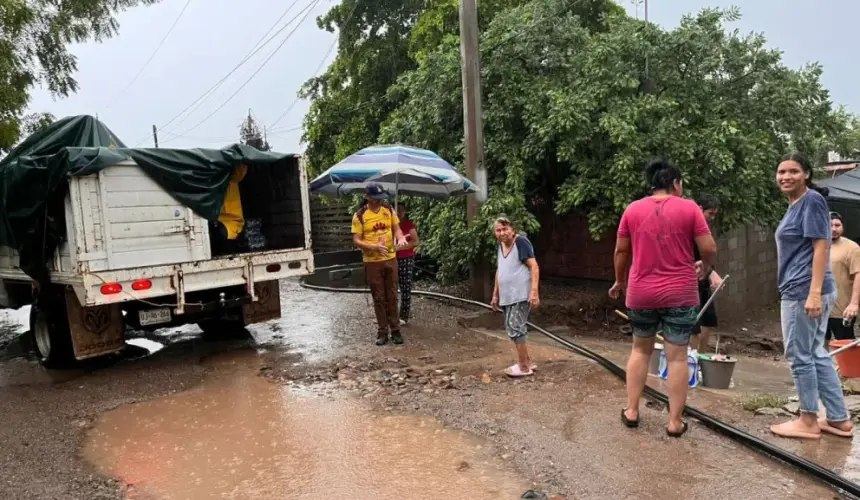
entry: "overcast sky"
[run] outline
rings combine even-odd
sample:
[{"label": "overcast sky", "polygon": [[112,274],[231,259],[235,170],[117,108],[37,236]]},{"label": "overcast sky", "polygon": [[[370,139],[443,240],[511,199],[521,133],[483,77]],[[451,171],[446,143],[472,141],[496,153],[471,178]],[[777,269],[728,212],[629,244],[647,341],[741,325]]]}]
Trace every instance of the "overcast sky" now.
[{"label": "overcast sky", "polygon": [[[34,92],[30,110],[51,112],[59,117],[76,114],[98,115],[127,145],[152,145],[151,126],[163,127],[158,136],[162,147],[219,147],[238,140],[238,127],[250,109],[259,122],[269,128],[269,140],[278,152],[301,152],[299,127],[309,104],[300,100],[278,123],[274,123],[295,100],[300,85],[315,72],[334,40],[334,36],[317,28],[315,18],[335,4],[336,0],[319,0],[302,24],[303,10],[315,0],[298,0],[274,31],[298,14],[296,20],[231,76],[188,117],[163,126],[230,72],[254,47],[294,0],[191,0],[170,36],[136,81],[129,86],[182,10],[187,0],[164,0],[156,6],[134,9],[120,15],[120,35],[104,43],[89,43],[72,47],[79,63],[79,93],[57,101],[40,88]],[[827,0],[819,2],[792,0],[649,0],[649,20],[668,27],[676,26],[683,14],[709,7],[740,6],[744,18],[734,26],[744,32],[764,32],[770,44],[783,50],[786,64],[796,68],[809,61],[820,61],[824,68],[823,81],[836,103],[847,105],[853,112],[860,112],[860,98],[855,80],[859,73],[855,25],[860,16],[860,2],[853,0]],[[262,64],[296,25],[297,29],[266,65]],[[260,71],[231,101],[224,103],[261,67]],[[631,14],[636,13],[631,0],[621,1]]]}]

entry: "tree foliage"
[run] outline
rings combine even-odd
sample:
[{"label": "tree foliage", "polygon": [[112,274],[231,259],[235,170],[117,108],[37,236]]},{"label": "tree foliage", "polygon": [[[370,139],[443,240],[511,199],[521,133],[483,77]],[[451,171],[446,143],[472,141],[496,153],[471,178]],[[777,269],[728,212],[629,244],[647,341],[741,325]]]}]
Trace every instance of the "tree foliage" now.
[{"label": "tree foliage", "polygon": [[252,147],[261,151],[271,151],[271,147],[264,135],[263,130],[249,112],[248,116],[242,123],[240,127],[240,139],[241,143]]},{"label": "tree foliage", "polygon": [[[587,216],[592,235],[597,238],[614,229],[625,206],[648,189],[639,166],[651,157],[663,156],[682,167],[688,194],[708,192],[722,200],[722,226],[729,227],[749,222],[773,223],[784,208],[773,182],[776,159],[793,148],[819,159],[830,149],[847,151],[854,147],[853,117],[834,107],[820,81],[821,69],[816,63],[797,70],[785,67],[777,50],[766,48],[764,36],[727,30],[725,24],[738,19],[739,11],[709,9],[684,18],[678,28],[667,30],[629,17],[614,2],[550,0],[512,1],[494,0],[499,9],[484,26],[481,36],[485,162],[488,171],[489,197],[475,226],[466,227],[462,198],[443,204],[424,202],[412,205],[412,217],[421,224],[423,250],[440,260],[442,275],[454,276],[474,260],[494,258],[489,222],[502,212],[513,218],[528,232],[540,227],[534,215],[546,206],[560,214],[577,213]],[[374,142],[403,142],[434,150],[457,166],[463,164],[463,126],[459,40],[452,28],[455,1],[437,0],[418,16],[407,53],[415,68],[404,70],[384,94],[385,108],[365,111],[368,121],[384,117],[377,136],[371,133],[377,122],[366,123],[368,134],[328,150],[332,161]],[[319,151],[332,141],[308,133],[309,147]],[[311,113],[307,123],[319,131],[330,118]],[[351,78],[349,87],[365,84]]]},{"label": "tree foliage", "polygon": [[77,69],[76,57],[67,49],[70,44],[91,40],[102,41],[115,35],[119,27],[114,14],[131,7],[152,4],[159,0],[76,0],[56,1],[34,0],[1,0],[0,5],[0,152],[7,151],[19,140],[22,133],[22,116],[28,104],[31,88],[37,84],[42,84],[55,96],[65,97],[78,89],[74,74]]},{"label": "tree foliage", "polygon": [[310,171],[317,174],[351,153],[376,142],[381,124],[397,104],[387,99],[386,92],[402,72],[415,68],[408,54],[408,36],[424,4],[424,0],[344,0],[316,21],[321,28],[338,34],[338,55],[325,73],[306,82],[299,93],[301,97],[313,101],[305,118],[303,139],[307,144],[305,155]]},{"label": "tree foliage", "polygon": [[31,113],[23,117],[21,121],[22,125],[23,136],[28,136],[41,131],[56,121],[56,117],[50,113]]}]

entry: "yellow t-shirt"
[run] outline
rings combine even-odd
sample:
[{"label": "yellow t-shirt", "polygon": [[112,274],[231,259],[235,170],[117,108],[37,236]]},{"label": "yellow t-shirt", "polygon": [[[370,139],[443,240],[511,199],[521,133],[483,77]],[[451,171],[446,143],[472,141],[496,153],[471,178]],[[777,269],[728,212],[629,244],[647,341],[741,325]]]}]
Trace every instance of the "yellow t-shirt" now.
[{"label": "yellow t-shirt", "polygon": [[830,315],[831,318],[842,318],[844,310],[850,302],[852,291],[854,277],[860,272],[860,245],[844,237],[840,237],[831,247],[830,252],[831,268],[837,288],[837,296],[836,303]]},{"label": "yellow t-shirt", "polygon": [[229,182],[224,202],[218,219],[225,227],[227,231],[229,240],[235,240],[242,231],[245,223],[240,195],[239,184],[244,178],[247,172],[247,166],[243,164],[236,168],[233,173]]},{"label": "yellow t-shirt", "polygon": [[390,260],[395,258],[393,230],[393,226],[399,223],[399,219],[392,209],[385,207],[380,207],[377,213],[368,208],[362,213],[363,225],[356,214],[353,218],[352,225],[352,233],[360,235],[361,240],[368,243],[377,244],[382,243],[386,245],[389,251],[388,255],[384,256],[378,251],[370,250],[363,250],[363,262],[381,262]]}]

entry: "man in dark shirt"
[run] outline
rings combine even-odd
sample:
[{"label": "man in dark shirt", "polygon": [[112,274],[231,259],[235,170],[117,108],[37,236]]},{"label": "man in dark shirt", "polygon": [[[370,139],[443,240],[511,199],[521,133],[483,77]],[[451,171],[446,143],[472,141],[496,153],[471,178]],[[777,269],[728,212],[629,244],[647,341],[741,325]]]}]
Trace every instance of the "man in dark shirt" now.
[{"label": "man in dark shirt", "polygon": [[[712,302],[702,315],[692,333],[690,346],[701,352],[707,351],[709,339],[712,329],[718,327],[718,322],[714,303]],[[702,264],[697,247],[693,244],[699,283],[700,306],[704,306],[711,296],[713,291],[721,284],[722,278],[711,268],[705,268]],[[706,194],[701,196],[697,201],[706,219],[709,223],[717,216],[719,209],[719,202],[715,197]]]}]

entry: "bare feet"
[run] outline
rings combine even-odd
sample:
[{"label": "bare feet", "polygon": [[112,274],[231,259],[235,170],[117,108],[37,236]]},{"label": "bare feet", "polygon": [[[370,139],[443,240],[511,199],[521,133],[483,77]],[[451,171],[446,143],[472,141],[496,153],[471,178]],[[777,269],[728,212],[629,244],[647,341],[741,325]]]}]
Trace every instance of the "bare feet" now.
[{"label": "bare feet", "polygon": [[841,437],[853,437],[853,426],[850,420],[838,422],[831,422],[825,419],[819,419],[818,423],[821,431],[830,434]]},{"label": "bare feet", "polygon": [[811,424],[803,419],[796,419],[784,423],[771,426],[770,429],[772,433],[778,436],[789,438],[812,439],[819,439],[821,434],[821,430],[818,424]]}]

